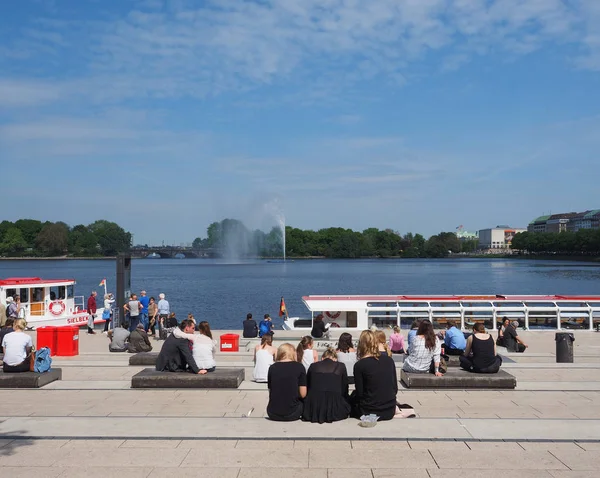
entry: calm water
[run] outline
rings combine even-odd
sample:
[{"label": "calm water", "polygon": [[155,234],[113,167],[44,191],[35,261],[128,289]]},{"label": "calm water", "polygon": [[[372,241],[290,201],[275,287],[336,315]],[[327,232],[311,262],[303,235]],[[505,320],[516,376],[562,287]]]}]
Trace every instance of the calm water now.
[{"label": "calm water", "polygon": [[[495,259],[419,260],[312,260],[282,264],[261,262],[230,264],[200,259],[140,259],[132,262],[132,290],[139,292],[142,288],[155,297],[163,291],[179,318],[190,312],[202,320],[209,320],[214,329],[239,328],[246,313],[251,312],[257,317],[269,312],[278,326],[282,322],[277,316],[280,297],[284,295],[290,316],[308,316],[307,311],[301,301],[302,295],[317,294],[565,294],[600,294],[600,265],[577,262],[508,260]],[[44,278],[73,278],[77,280],[76,295],[88,295],[92,289],[102,290],[98,285],[106,276],[109,291],[115,292],[116,265],[114,261],[78,261],[0,261],[0,277],[38,276]]]}]

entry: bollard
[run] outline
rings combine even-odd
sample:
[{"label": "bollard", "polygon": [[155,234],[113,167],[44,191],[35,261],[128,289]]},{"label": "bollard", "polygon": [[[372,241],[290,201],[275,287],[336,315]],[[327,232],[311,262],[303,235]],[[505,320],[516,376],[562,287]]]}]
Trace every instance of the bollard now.
[{"label": "bollard", "polygon": [[556,363],[573,363],[573,343],[575,339],[572,333],[563,333],[556,333],[555,337],[556,345]]}]

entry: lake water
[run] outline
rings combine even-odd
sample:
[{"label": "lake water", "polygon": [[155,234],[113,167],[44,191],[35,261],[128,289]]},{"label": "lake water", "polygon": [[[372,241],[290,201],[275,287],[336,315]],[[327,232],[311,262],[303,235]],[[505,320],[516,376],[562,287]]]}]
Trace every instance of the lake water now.
[{"label": "lake water", "polygon": [[[600,294],[600,265],[579,262],[511,260],[498,259],[394,260],[303,260],[285,263],[268,263],[264,261],[230,264],[204,259],[141,259],[132,261],[132,290],[138,292],[144,288],[152,297],[164,292],[179,319],[192,312],[198,320],[209,320],[213,329],[239,329],[247,312],[252,312],[257,319],[265,313],[270,313],[279,329],[282,320],[277,317],[280,298],[284,296],[290,316],[309,316],[301,300],[302,295],[322,294]],[[34,276],[45,278],[72,278],[77,280],[76,295],[88,295],[93,288],[103,293],[98,285],[103,278],[107,279],[109,292],[115,292],[116,262],[105,260],[47,260],[0,261],[0,278]]]}]

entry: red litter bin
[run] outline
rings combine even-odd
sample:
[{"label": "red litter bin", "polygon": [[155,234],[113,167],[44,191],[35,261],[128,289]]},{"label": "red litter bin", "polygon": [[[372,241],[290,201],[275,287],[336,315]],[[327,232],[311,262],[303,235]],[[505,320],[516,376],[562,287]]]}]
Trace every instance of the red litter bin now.
[{"label": "red litter bin", "polygon": [[57,351],[56,355],[61,356],[74,356],[79,354],[79,327],[59,327],[57,330]]},{"label": "red litter bin", "polygon": [[36,349],[38,350],[44,347],[49,347],[51,355],[56,355],[57,351],[57,327],[53,326],[44,326],[36,329],[37,338],[36,339]]},{"label": "red litter bin", "polygon": [[224,334],[220,336],[220,352],[239,352],[239,334]]}]

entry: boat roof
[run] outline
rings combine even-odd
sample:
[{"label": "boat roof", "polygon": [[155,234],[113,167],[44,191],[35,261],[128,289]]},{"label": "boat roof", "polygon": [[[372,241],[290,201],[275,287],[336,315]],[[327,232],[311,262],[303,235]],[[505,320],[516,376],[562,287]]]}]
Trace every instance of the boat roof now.
[{"label": "boat roof", "polygon": [[600,296],[559,295],[311,295],[302,297],[304,301],[353,301],[376,302],[401,301],[433,301],[437,302],[476,301],[504,301],[508,302],[519,301],[563,301],[567,300],[582,301],[600,301]]},{"label": "boat roof", "polygon": [[0,286],[6,287],[7,286],[24,286],[35,285],[58,284],[74,284],[76,280],[72,279],[42,279],[38,277],[20,277],[16,278],[12,278],[0,279]]}]

